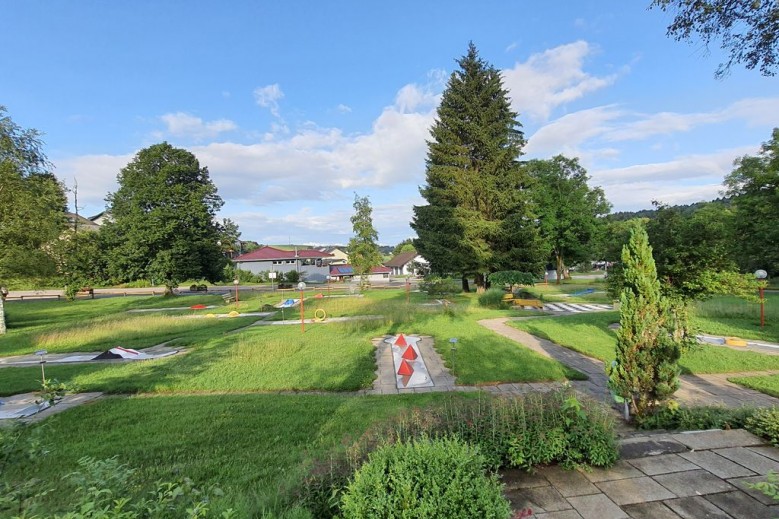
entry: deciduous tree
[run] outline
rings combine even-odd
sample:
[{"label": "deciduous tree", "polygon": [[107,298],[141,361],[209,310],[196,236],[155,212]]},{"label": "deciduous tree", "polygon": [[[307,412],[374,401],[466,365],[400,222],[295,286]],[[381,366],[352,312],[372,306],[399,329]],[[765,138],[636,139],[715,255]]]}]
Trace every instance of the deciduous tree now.
[{"label": "deciduous tree", "polygon": [[744,291],[731,283],[741,279],[749,286],[754,286],[753,279],[739,277],[737,265],[733,259],[735,241],[734,228],[734,213],[722,203],[710,203],[699,206],[691,215],[685,215],[677,208],[657,204],[656,216],[647,222],[646,228],[653,251],[658,276],[663,282],[664,289],[667,294],[687,300],[706,298],[725,290],[729,293]]},{"label": "deciduous tree", "polygon": [[[66,203],[63,185],[48,171],[49,164],[43,151],[39,132],[32,129],[23,129],[10,118],[4,106],[0,106],[0,286],[10,278],[45,276],[54,274],[54,263],[49,253],[49,244],[59,236],[65,226],[64,214]],[[0,334],[5,332],[4,312],[0,307]]]},{"label": "deciduous tree", "polygon": [[121,282],[146,279],[165,284],[168,294],[183,280],[204,278],[212,282],[220,280],[226,260],[219,249],[219,226],[215,220],[216,211],[223,205],[206,167],[201,167],[195,156],[187,150],[175,148],[166,142],[141,150],[118,175],[119,189],[106,197],[113,220],[103,228],[111,245],[108,267],[112,277]]},{"label": "deciduous tree", "polygon": [[541,237],[544,241],[556,267],[558,285],[566,272],[566,264],[592,259],[601,225],[601,218],[609,212],[610,207],[601,188],[590,188],[588,184],[589,177],[576,158],[568,158],[558,155],[549,160],[532,160],[527,163],[527,171],[534,180],[534,186],[531,192],[535,202]]},{"label": "deciduous tree", "polygon": [[763,75],[770,76],[774,75],[779,64],[779,4],[774,0],[654,0],[650,6],[674,11],[674,21],[668,26],[667,34],[678,40],[692,40],[698,36],[706,46],[719,39],[721,48],[730,54],[727,62],[720,64],[716,74],[720,77],[727,73],[733,64],[742,63],[749,69],[758,68]]},{"label": "deciduous tree", "polygon": [[377,245],[378,234],[373,225],[372,214],[372,207],[368,197],[359,197],[356,192],[353,205],[355,212],[351,219],[354,235],[348,243],[348,254],[355,273],[360,276],[361,285],[367,284],[367,277],[373,267],[380,265],[383,258]]},{"label": "deciduous tree", "polygon": [[412,227],[419,237],[414,242],[417,251],[430,262],[432,271],[439,274],[452,273],[462,275],[464,289],[468,289],[467,276],[474,275],[480,289],[485,285],[484,274],[494,271],[516,269],[533,272],[540,271],[543,261],[539,253],[539,242],[527,190],[528,178],[518,161],[525,140],[498,70],[481,59],[472,42],[465,56],[458,60],[459,69],[451,75],[441,101],[428,145],[426,183],[420,190],[428,205],[415,206]]},{"label": "deciduous tree", "polygon": [[763,144],[760,153],[756,156],[744,156],[736,161],[734,170],[726,179],[725,183],[736,211],[735,228],[738,239],[738,258],[741,268],[751,272],[757,269],[767,270],[772,276],[779,274],[779,128],[775,128],[769,141]]}]

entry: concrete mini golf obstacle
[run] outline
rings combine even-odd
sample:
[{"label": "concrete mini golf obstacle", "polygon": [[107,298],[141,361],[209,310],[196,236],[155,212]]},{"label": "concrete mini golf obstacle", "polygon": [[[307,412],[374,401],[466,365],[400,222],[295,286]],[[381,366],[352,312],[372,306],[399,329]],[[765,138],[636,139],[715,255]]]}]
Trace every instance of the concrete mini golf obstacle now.
[{"label": "concrete mini golf obstacle", "polygon": [[434,385],[418,346],[419,336],[405,336],[402,333],[384,340],[391,346],[395,371],[397,388],[410,388],[433,387]]}]

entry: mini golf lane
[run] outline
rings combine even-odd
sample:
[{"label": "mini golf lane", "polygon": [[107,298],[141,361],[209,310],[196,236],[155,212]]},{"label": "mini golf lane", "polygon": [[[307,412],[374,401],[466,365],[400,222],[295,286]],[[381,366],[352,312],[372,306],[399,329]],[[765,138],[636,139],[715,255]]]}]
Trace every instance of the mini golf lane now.
[{"label": "mini golf lane", "polygon": [[407,336],[402,334],[385,339],[391,346],[397,389],[412,388],[433,387],[434,385],[432,378],[429,373],[418,345],[420,337],[411,335]]}]

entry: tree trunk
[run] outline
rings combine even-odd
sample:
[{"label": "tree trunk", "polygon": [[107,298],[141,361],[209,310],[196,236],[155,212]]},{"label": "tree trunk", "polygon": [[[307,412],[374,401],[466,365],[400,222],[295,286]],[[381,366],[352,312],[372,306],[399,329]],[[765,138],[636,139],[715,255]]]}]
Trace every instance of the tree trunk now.
[{"label": "tree trunk", "polygon": [[561,284],[561,280],[564,275],[564,267],[563,258],[561,254],[556,254],[556,271],[557,275],[556,284]]},{"label": "tree trunk", "polygon": [[462,276],[462,290],[467,293],[470,292],[468,280],[466,276]]},{"label": "tree trunk", "polygon": [[7,328],[6,330],[6,325],[4,309],[4,302],[5,298],[1,296],[0,297],[0,335],[2,335],[6,334]]},{"label": "tree trunk", "polygon": [[485,278],[483,274],[482,273],[478,273],[475,277],[475,283],[477,287],[477,293],[483,293],[486,289],[485,282]]}]

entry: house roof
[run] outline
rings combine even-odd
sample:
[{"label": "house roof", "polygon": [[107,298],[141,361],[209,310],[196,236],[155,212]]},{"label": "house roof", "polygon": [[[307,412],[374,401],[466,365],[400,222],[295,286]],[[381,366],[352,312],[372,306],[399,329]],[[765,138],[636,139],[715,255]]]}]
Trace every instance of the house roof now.
[{"label": "house roof", "polygon": [[[330,268],[330,276],[351,276],[355,275],[355,273],[352,265],[332,265]],[[377,266],[371,268],[371,274],[378,274],[391,273],[391,268],[383,266]]]},{"label": "house roof", "polygon": [[100,228],[96,223],[80,215],[73,213],[69,212],[65,212],[66,219],[69,226],[77,226],[81,228],[93,230]]},{"label": "house roof", "polygon": [[290,260],[298,258],[328,258],[333,256],[331,254],[313,249],[301,249],[289,251],[283,250],[268,246],[266,246],[236,257],[233,261],[238,262],[258,261],[281,260]]},{"label": "house roof", "polygon": [[385,266],[390,267],[402,267],[412,261],[419,255],[416,251],[407,251],[409,252],[404,252],[397,255],[388,261],[384,263]]}]

